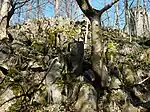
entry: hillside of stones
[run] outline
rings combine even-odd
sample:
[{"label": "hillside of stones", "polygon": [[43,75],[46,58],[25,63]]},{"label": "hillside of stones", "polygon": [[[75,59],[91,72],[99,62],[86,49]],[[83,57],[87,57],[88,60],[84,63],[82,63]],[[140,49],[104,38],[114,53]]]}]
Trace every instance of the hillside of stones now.
[{"label": "hillside of stones", "polygon": [[[90,26],[89,24],[87,39],[86,43],[84,43],[87,30],[86,28],[87,24],[85,21],[77,22],[67,19],[57,18],[59,19],[45,19],[28,21],[21,24],[11,25],[8,31],[9,40],[5,39],[0,41],[0,111],[2,112],[6,110],[10,112],[26,112],[40,111],[51,112],[93,112],[146,112],[150,110],[150,58],[150,38],[148,37],[143,38],[130,36],[120,30],[115,30],[108,28],[104,28],[100,34],[100,38],[103,38],[103,54],[106,72],[109,82],[109,88],[101,88],[99,78],[92,69],[91,60],[91,37]],[[78,76],[75,73],[78,68],[80,72]]]}]

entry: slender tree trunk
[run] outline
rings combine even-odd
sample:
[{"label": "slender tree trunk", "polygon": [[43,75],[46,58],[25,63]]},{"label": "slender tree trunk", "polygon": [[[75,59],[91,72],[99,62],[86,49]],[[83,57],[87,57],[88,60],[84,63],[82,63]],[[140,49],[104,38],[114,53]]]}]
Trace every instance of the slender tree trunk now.
[{"label": "slender tree trunk", "polygon": [[60,2],[59,0],[54,0],[54,7],[55,17],[58,17],[59,16],[59,12]]},{"label": "slender tree trunk", "polygon": [[40,14],[40,0],[37,0],[37,7],[36,16],[39,20]]},{"label": "slender tree trunk", "polygon": [[26,6],[26,20],[30,19],[29,18],[29,3],[27,3]]},{"label": "slender tree trunk", "polygon": [[101,34],[102,30],[101,29],[101,15],[110,8],[117,2],[120,0],[115,0],[100,10],[97,10],[93,8],[92,7],[89,2],[89,0],[76,0],[78,4],[82,11],[85,15],[90,20],[92,29],[92,40],[91,38],[92,42],[92,63],[93,69],[101,79],[100,84],[103,87],[107,87],[108,85],[108,74],[106,72],[106,66],[104,65],[103,54],[103,44],[102,39],[103,41],[103,36]]},{"label": "slender tree trunk", "polygon": [[[31,2],[27,2],[26,5],[26,20],[28,21],[30,18],[30,14],[32,7],[32,3]],[[36,17],[36,12],[35,15]],[[25,1],[26,1],[27,0],[25,0]]]},{"label": "slender tree trunk", "polygon": [[128,4],[128,0],[124,0],[125,8],[125,24],[124,31],[128,33],[129,33],[129,14],[128,10],[129,12]]},{"label": "slender tree trunk", "polygon": [[137,4],[136,17],[135,15],[136,19],[135,17],[136,21],[135,22],[136,26],[136,30],[135,28],[136,32],[136,36],[138,36],[138,34],[137,29],[138,31],[137,27],[138,29],[138,24],[140,20],[139,19],[140,13],[139,15],[140,11],[140,0],[137,0]]},{"label": "slender tree trunk", "polygon": [[18,23],[20,23],[21,13],[22,8],[18,8]]},{"label": "slender tree trunk", "polygon": [[[107,26],[110,26],[110,22],[109,11],[107,9],[106,13],[107,19]],[[106,0],[104,0],[104,6],[106,6],[106,2],[107,4]]]},{"label": "slender tree trunk", "polygon": [[85,45],[84,43],[84,49],[87,49],[88,40],[88,36],[89,28],[88,30],[89,26],[89,20],[86,16],[85,18],[86,22],[86,30],[84,40]]},{"label": "slender tree trunk", "polygon": [[101,33],[102,32],[100,24],[100,18],[101,17],[97,16],[91,21],[92,31],[92,66],[94,71],[96,71],[96,72],[100,77],[101,78],[100,85],[103,87],[107,87],[108,85],[108,74],[106,74],[106,70],[104,69],[105,67],[103,57],[104,59],[103,54],[103,47],[102,38],[103,40]]},{"label": "slender tree trunk", "polygon": [[120,25],[119,27],[119,3],[116,3],[115,7],[115,11],[114,24],[114,28],[115,28],[119,29]]},{"label": "slender tree trunk", "polygon": [[149,23],[147,11],[147,0],[143,0],[143,6],[144,10],[143,15],[143,27],[144,35],[146,36],[150,36],[150,30],[149,32],[150,27],[149,29]]},{"label": "slender tree trunk", "polygon": [[0,40],[6,37],[7,37],[7,35],[6,30],[9,23],[7,22],[9,22],[8,19],[8,14],[10,7],[10,0],[4,0],[2,4],[1,10],[0,13]]},{"label": "slender tree trunk", "polygon": [[65,7],[66,17],[69,18],[70,18],[70,11],[69,6],[70,4],[70,0],[66,0],[64,1],[65,3]]}]

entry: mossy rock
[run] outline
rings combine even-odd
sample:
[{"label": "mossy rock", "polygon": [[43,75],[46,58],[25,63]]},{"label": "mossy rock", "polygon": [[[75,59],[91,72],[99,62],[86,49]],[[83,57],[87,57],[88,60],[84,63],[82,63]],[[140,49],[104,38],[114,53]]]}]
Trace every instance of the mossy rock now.
[{"label": "mossy rock", "polygon": [[125,77],[124,75],[125,84],[130,85],[131,83],[131,85],[135,83],[136,79],[135,80],[135,75],[133,71],[131,69],[127,68],[125,71]]}]

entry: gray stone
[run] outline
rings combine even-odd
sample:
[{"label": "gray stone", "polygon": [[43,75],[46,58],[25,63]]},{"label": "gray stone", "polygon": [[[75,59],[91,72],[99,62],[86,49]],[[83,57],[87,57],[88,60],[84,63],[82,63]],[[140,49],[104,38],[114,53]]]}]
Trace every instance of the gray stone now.
[{"label": "gray stone", "polygon": [[80,89],[78,96],[78,97],[77,101],[75,105],[75,109],[79,112],[96,112],[97,108],[97,102],[96,104],[97,100],[97,93],[93,86],[86,84],[84,84]]},{"label": "gray stone", "polygon": [[60,67],[61,69],[61,64],[59,63],[58,58],[54,58],[52,61],[56,60],[55,59],[57,60],[54,64],[49,72],[46,77],[46,88],[48,95],[48,103],[56,103],[58,104],[62,102],[63,98],[62,94],[61,96],[62,88],[62,84],[60,88],[59,83],[57,83],[57,79],[61,77],[61,73],[60,75],[61,70]]},{"label": "gray stone", "polygon": [[56,104],[60,104],[66,100],[66,97],[61,94],[62,90],[61,86],[60,88],[58,84],[54,84],[47,86],[47,88],[46,89],[48,93],[48,103]]},{"label": "gray stone", "polygon": [[[4,103],[5,102],[14,97],[13,91],[12,90],[8,88],[0,97],[0,104]],[[0,112],[3,112],[8,111],[10,106],[14,103],[15,103],[15,100],[11,100],[13,101],[10,101],[6,103],[0,107]]]}]

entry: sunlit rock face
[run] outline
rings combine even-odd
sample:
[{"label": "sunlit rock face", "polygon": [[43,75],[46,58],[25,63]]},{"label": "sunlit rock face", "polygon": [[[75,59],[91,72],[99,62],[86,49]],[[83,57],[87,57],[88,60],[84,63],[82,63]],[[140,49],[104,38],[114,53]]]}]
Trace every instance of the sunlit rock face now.
[{"label": "sunlit rock face", "polygon": [[[14,97],[13,91],[11,89],[7,89],[0,97],[0,104],[4,103],[5,102]],[[6,103],[0,107],[0,110],[1,112],[8,111],[10,106],[14,103],[15,103],[15,100],[13,100],[11,101]]]},{"label": "sunlit rock face", "polygon": [[97,103],[97,93],[93,87],[87,84],[84,84],[80,89],[78,96],[77,103],[76,101],[75,108],[80,112],[96,112],[97,108],[96,105],[97,107],[96,101]]},{"label": "sunlit rock face", "polygon": [[48,103],[59,104],[60,104],[62,101],[63,103],[66,98],[64,100],[64,96],[61,94],[63,87],[60,83],[56,82],[61,78],[61,65],[58,60],[58,58],[55,58],[51,61],[56,60],[57,60],[54,64],[51,69],[48,73],[46,77],[46,88],[48,96],[47,101],[48,99]]}]

